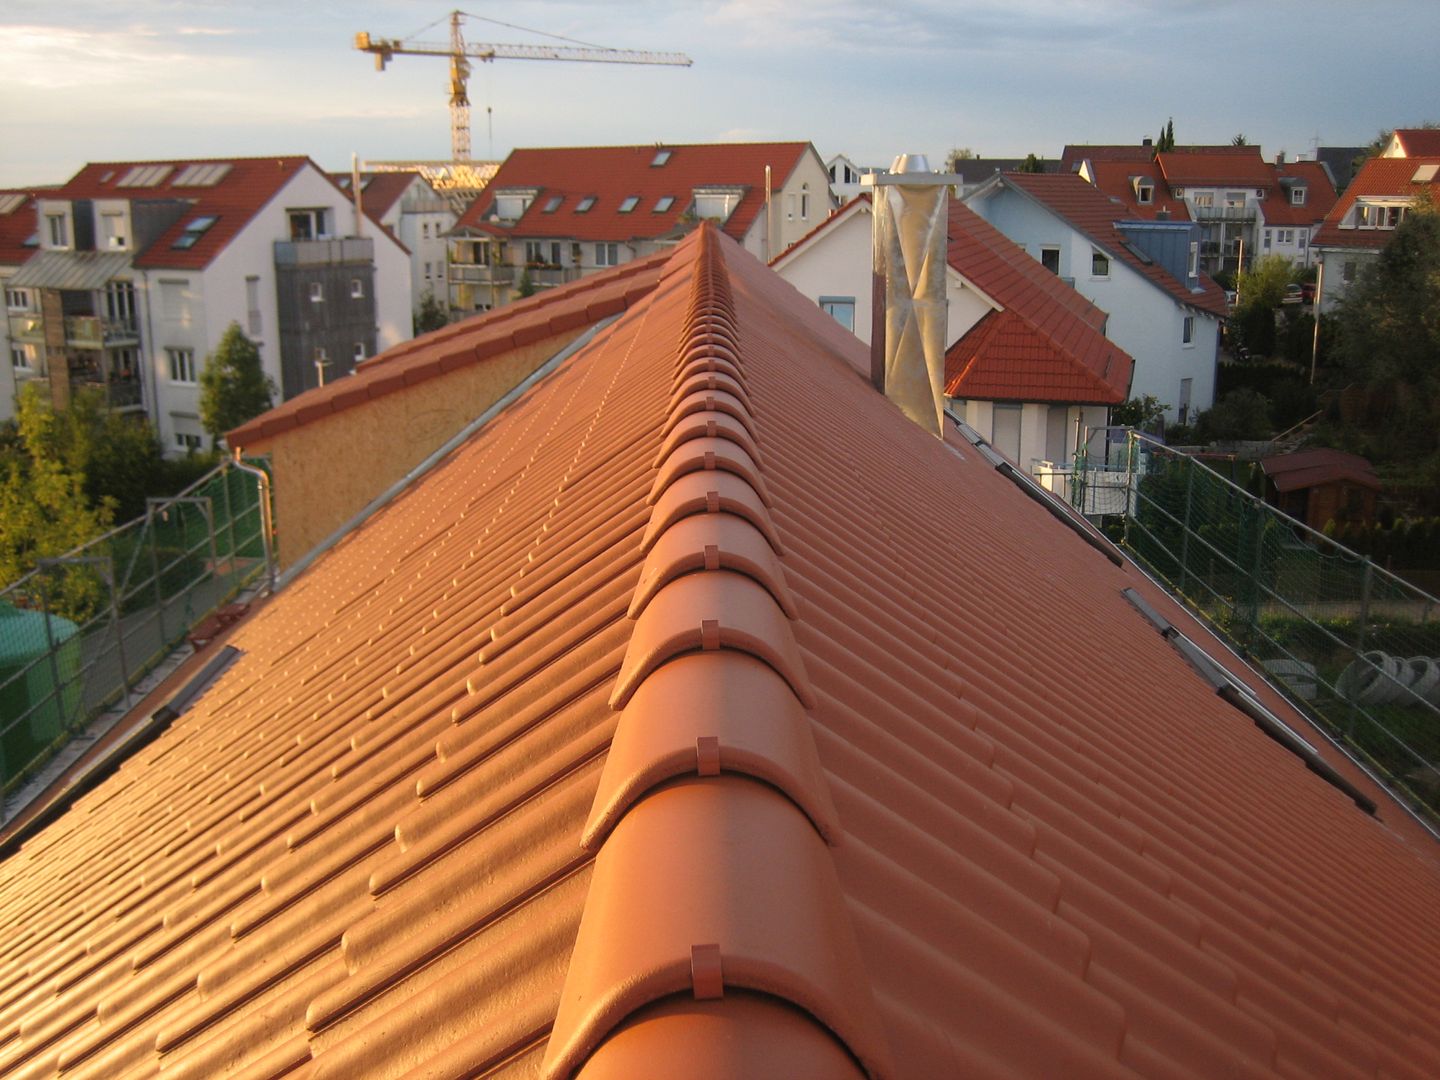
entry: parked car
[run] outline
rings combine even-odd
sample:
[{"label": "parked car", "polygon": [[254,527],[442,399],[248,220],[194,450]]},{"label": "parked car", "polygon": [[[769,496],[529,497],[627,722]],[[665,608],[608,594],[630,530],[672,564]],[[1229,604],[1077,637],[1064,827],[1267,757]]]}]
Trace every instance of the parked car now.
[{"label": "parked car", "polygon": [[1304,298],[1304,291],[1302,285],[1293,283],[1286,286],[1282,301],[1285,304],[1298,304],[1303,302]]}]

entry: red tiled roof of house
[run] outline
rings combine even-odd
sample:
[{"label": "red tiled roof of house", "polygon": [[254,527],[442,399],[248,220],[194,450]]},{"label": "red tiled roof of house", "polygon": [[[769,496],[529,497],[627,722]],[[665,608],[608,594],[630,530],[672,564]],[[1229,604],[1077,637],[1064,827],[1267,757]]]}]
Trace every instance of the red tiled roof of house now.
[{"label": "red tiled roof of house", "polygon": [[[1262,209],[1266,226],[1294,226],[1311,227],[1322,221],[1334,205],[1338,197],[1333,181],[1327,169],[1320,162],[1306,161],[1295,161],[1275,166],[1276,184],[1268,190]],[[1305,187],[1305,203],[1296,206],[1291,200],[1291,191],[1295,185],[1285,181],[1295,181]]]},{"label": "red tiled roof of house", "polygon": [[1100,191],[1075,174],[1036,175],[1032,174],[1006,174],[1002,180],[1040,202],[1087,237],[1091,242],[1182,303],[1223,318],[1229,313],[1223,292],[1210,278],[1202,274],[1199,279],[1202,287],[1193,293],[1157,263],[1143,261],[1125,244],[1116,227],[1117,222],[1131,219],[1126,206]]},{"label": "red tiled roof of house", "polygon": [[1440,157],[1440,128],[1412,128],[1408,129],[1397,129],[1392,133],[1398,137],[1402,148],[1408,157]]},{"label": "red tiled roof of house", "polygon": [[1262,470],[1281,493],[1338,481],[1348,481],[1378,490],[1382,485],[1372,465],[1365,457],[1329,448],[1317,448],[1268,457],[1261,461]]},{"label": "red tiled roof of house", "polygon": [[[1067,144],[1062,152],[1061,172],[1075,172],[1082,161],[1103,162],[1151,162],[1156,155],[1153,145],[1122,144]],[[1227,155],[1248,155],[1258,152],[1257,147],[1226,145],[1197,145],[1177,146],[1170,154],[1194,154],[1210,156]]]},{"label": "red tiled roof of house", "polygon": [[15,203],[8,212],[0,213],[0,266],[13,267],[21,265],[34,255],[38,248],[27,243],[38,236],[38,222],[36,200],[33,192],[22,190],[2,190],[0,194],[0,205]]},{"label": "red tiled roof of house", "polygon": [[[421,174],[413,171],[398,171],[394,172],[361,172],[362,196],[361,202],[366,214],[378,220],[383,217],[402,196],[415,180],[421,179]],[[329,173],[332,181],[345,192],[347,198],[353,198],[350,189],[352,174],[347,172]]]},{"label": "red tiled roof of house", "polygon": [[1361,196],[1414,198],[1428,190],[1433,197],[1440,198],[1440,168],[1429,181],[1416,182],[1415,177],[1427,166],[1440,166],[1440,155],[1425,157],[1389,158],[1371,158],[1363,164],[1343,193],[1333,205],[1311,245],[1339,248],[1376,249],[1384,247],[1393,233],[1387,229],[1368,229],[1342,228],[1341,223]]},{"label": "red tiled roof of house", "polygon": [[[486,189],[458,221],[455,227],[517,237],[621,242],[662,237],[683,230],[695,187],[742,187],[743,196],[723,226],[726,234],[740,240],[763,209],[766,164],[772,167],[772,188],[779,190],[811,145],[797,142],[517,149],[508,156]],[[524,214],[510,226],[485,220],[496,199],[508,189],[538,189],[539,193]],[[578,211],[583,199],[596,199],[590,210]],[[631,211],[620,211],[625,199],[637,199]],[[670,155],[661,166],[652,164],[663,151]],[[554,210],[546,209],[557,196],[561,201]],[[828,192],[815,192],[816,199],[828,198]],[[672,202],[657,210],[664,198]]]},{"label": "red tiled roof of house", "polygon": [[[1163,212],[1171,220],[1190,221],[1189,210],[1184,200],[1173,197],[1158,165],[1154,161],[1134,162],[1102,160],[1091,164],[1094,185],[1106,195],[1119,199],[1124,203],[1127,217],[1138,220],[1156,220]],[[1153,192],[1150,203],[1139,203],[1134,181],[1135,177],[1143,177],[1150,181]]]},{"label": "red tiled roof of house", "polygon": [[[676,1076],[705,1080],[764,1075],[920,1080],[952,1076],[1384,1076],[1423,1080],[1440,1073],[1439,855],[1432,839],[1343,759],[1334,766],[1383,803],[1371,817],[1223,699],[1125,599],[1128,588],[1198,642],[1215,643],[1140,573],[1112,564],[969,447],[929,437],[861,379],[866,350],[739,248],[707,228],[672,252],[656,289],[230,632],[238,658],[173,723],[0,866],[0,1071],[15,1076],[164,1073],[165,1077]],[[1273,692],[1227,661],[1288,724],[1313,730]]]},{"label": "red tiled roof of house", "polygon": [[469,365],[509,352],[519,345],[589,325],[622,312],[653,291],[667,256],[663,251],[511,303],[410,340],[359,363],[351,375],[297,395],[226,434],[227,445],[254,448],[285,431]]},{"label": "red tiled roof of house", "polygon": [[1222,152],[1212,148],[1191,148],[1185,151],[1166,152],[1157,155],[1157,164],[1170,187],[1212,186],[1239,186],[1258,189],[1274,184],[1273,168],[1262,156],[1260,146],[1244,146],[1225,148]]},{"label": "red tiled roof of house", "polygon": [[1104,336],[1106,314],[962,203],[950,203],[948,264],[1006,311],[1006,319],[987,317],[947,351],[947,392],[950,396],[1033,401],[1073,401],[1113,404],[1126,399],[1135,363],[1129,354]]},{"label": "red tiled roof of house", "polygon": [[[191,206],[144,251],[137,253],[133,265],[144,268],[204,269],[290,180],[308,166],[335,183],[306,156],[286,156],[269,158],[181,159],[170,161],[89,163],[65,184],[41,195],[63,200],[84,199],[179,200]],[[229,166],[211,186],[175,183],[185,177],[188,166]],[[157,183],[144,186],[121,186],[121,182],[133,169],[146,166],[169,169]],[[190,223],[205,216],[217,219],[187,249],[174,247]]]}]

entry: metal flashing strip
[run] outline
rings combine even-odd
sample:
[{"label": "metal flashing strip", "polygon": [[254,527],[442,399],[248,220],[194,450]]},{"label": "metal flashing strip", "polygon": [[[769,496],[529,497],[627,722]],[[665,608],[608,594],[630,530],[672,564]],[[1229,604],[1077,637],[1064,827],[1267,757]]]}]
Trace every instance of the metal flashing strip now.
[{"label": "metal flashing strip", "polygon": [[1265,734],[1302,759],[1308,769],[1345,794],[1361,809],[1372,816],[1376,814],[1378,804],[1324,760],[1316,747],[1264,705],[1246,685],[1238,680],[1194,641],[1165,619],[1132,588],[1126,588],[1120,593],[1172,646],[1215,691],[1217,695],[1248,717]]},{"label": "metal flashing strip", "polygon": [[278,583],[272,591],[277,591],[290,583],[314,562],[410,486],[417,479],[431,470],[533,386],[571,356],[589,344],[599,333],[621,317],[615,314],[601,320],[538,367],[389,488],[376,497],[352,518],[322,540],[281,575]]},{"label": "metal flashing strip", "polygon": [[124,739],[74,777],[67,786],[33,816],[0,842],[0,861],[19,851],[24,843],[67,811],[77,799],[114,772],[123,762],[157,738],[242,654],[240,649],[226,644],[183,686]]}]

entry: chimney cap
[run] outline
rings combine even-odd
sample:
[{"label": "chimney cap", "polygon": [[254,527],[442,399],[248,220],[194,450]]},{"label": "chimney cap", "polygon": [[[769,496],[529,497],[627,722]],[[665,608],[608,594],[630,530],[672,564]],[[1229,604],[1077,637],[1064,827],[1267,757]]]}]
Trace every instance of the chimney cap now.
[{"label": "chimney cap", "polygon": [[932,173],[926,154],[900,154],[894,158],[889,171],[893,174]]}]

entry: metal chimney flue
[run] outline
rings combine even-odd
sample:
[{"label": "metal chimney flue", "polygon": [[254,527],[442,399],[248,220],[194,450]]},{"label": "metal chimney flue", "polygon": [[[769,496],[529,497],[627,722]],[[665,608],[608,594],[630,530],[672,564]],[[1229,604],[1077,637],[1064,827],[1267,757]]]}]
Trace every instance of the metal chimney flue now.
[{"label": "metal chimney flue", "polygon": [[909,154],[896,157],[889,172],[866,177],[861,181],[872,188],[872,314],[871,363],[873,383],[919,425],[939,437],[943,434],[944,357],[947,321],[948,188],[962,181],[958,175],[932,173],[925,155]]}]

